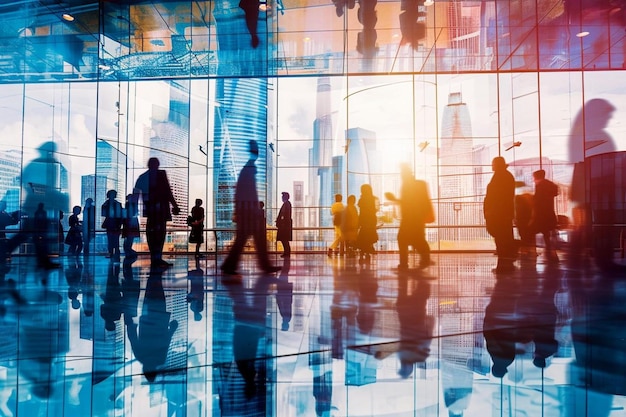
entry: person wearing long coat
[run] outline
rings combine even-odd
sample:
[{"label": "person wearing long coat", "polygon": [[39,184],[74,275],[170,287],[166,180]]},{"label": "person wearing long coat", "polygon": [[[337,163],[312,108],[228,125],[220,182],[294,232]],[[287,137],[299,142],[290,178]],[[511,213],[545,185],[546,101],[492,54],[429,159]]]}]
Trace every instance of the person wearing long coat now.
[{"label": "person wearing long coat", "polygon": [[283,203],[281,207],[276,220],[277,232],[277,241],[281,242],[283,246],[283,253],[281,256],[286,258],[290,256],[291,251],[290,242],[293,238],[292,213],[292,206],[289,200],[290,196],[288,192],[282,192],[282,199]]},{"label": "person wearing long coat", "polygon": [[373,245],[378,241],[378,236],[376,228],[377,223],[376,212],[376,198],[374,197],[371,185],[367,184],[363,184],[361,187],[361,196],[358,202],[359,212],[359,230],[357,240],[357,245],[360,250],[361,258],[363,259],[376,252]]},{"label": "person wearing long coat", "polygon": [[484,216],[487,232],[494,238],[498,260],[497,265],[494,272],[510,272],[515,269],[514,263],[516,256],[516,249],[513,231],[515,187],[515,180],[513,176],[507,169],[508,166],[503,157],[495,157],[492,162],[492,169],[494,173],[491,180],[487,186],[485,198],[483,204]]}]

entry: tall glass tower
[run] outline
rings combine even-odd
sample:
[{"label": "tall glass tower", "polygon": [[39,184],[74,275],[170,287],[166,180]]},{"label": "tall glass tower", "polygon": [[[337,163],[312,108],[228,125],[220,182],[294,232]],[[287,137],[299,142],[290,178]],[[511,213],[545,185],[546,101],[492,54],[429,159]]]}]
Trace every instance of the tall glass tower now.
[{"label": "tall glass tower", "polygon": [[266,186],[268,182],[267,173],[267,136],[266,138],[268,96],[266,79],[218,79],[216,83],[216,98],[218,105],[215,109],[215,117],[214,132],[215,144],[213,152],[214,164],[216,171],[214,177],[214,188],[217,193],[215,197],[215,223],[218,228],[232,226],[232,217],[235,188],[238,174],[249,158],[249,140],[256,140],[259,145],[259,156],[256,162],[257,172],[257,188],[260,201],[267,201],[268,197]]}]

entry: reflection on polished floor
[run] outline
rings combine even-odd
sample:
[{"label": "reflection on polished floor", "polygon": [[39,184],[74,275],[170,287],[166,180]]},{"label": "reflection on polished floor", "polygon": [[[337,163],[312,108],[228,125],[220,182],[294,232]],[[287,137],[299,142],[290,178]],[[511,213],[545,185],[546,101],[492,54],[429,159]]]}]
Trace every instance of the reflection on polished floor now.
[{"label": "reflection on polished floor", "polygon": [[479,416],[624,416],[626,387],[626,281],[544,263],[541,256],[518,262],[518,270],[507,275],[492,274],[495,258],[492,254],[435,254],[435,264],[424,270],[395,271],[396,254],[376,254],[368,261],[315,254],[295,254],[289,259],[274,259],[284,270],[272,276],[259,273],[252,255],[244,255],[241,278],[218,275],[215,258],[173,257],[170,269],[151,269],[146,257],[114,263],[105,257],[61,258],[61,270],[37,271],[29,257],[13,257],[10,270],[3,275],[0,416],[435,416],[452,415]]}]

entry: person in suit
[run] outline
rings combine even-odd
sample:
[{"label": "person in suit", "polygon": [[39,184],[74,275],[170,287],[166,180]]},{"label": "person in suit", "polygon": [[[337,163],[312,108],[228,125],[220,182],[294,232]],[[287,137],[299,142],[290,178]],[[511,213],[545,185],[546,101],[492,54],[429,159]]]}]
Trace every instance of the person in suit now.
[{"label": "person in suit", "polygon": [[119,261],[120,257],[119,243],[123,219],[123,209],[121,203],[116,200],[117,194],[116,190],[109,190],[106,195],[108,199],[101,205],[101,215],[104,219],[102,226],[106,231],[107,237],[107,242],[108,254],[111,259]]},{"label": "person in suit", "polygon": [[240,172],[236,186],[234,218],[236,222],[236,237],[229,253],[221,266],[222,273],[229,275],[238,275],[237,269],[242,251],[248,238],[252,236],[256,248],[256,252],[259,265],[263,271],[270,273],[278,272],[281,268],[270,264],[267,248],[267,242],[263,222],[260,218],[263,214],[260,207],[256,184],[256,170],[255,162],[259,155],[258,143],[251,139],[249,146],[250,158]]},{"label": "person in suit", "polygon": [[515,180],[513,176],[507,169],[508,166],[503,157],[495,157],[492,161],[492,169],[494,173],[491,180],[487,186],[485,198],[483,204],[484,217],[486,224],[487,232],[494,238],[498,260],[494,272],[499,273],[512,272],[515,268],[514,263],[516,255],[516,251],[513,230],[513,223],[515,211],[514,201],[515,199]]},{"label": "person in suit", "polygon": [[160,163],[157,157],[151,157],[148,162],[148,170],[139,176],[135,185],[134,193],[142,196],[143,206],[143,215],[147,218],[146,229],[146,237],[151,257],[151,261],[154,266],[168,267],[172,265],[161,258],[165,241],[167,221],[172,221],[172,214],[177,215],[181,212],[173,195],[167,175],[165,171],[159,169]]},{"label": "person in suit", "polygon": [[292,239],[292,206],[289,200],[290,196],[288,192],[282,192],[282,199],[283,203],[280,209],[276,220],[277,232],[276,240],[282,243],[283,247],[283,252],[282,257],[290,257],[291,250],[290,246],[290,242]]},{"label": "person in suit", "polygon": [[558,221],[555,209],[555,204],[554,200],[559,192],[558,186],[553,182],[545,178],[545,170],[541,169],[533,172],[533,177],[535,185],[535,192],[533,200],[533,213],[531,223],[534,233],[542,233],[545,244],[545,256],[548,261],[558,261],[558,257],[553,246],[553,236],[557,227]]}]

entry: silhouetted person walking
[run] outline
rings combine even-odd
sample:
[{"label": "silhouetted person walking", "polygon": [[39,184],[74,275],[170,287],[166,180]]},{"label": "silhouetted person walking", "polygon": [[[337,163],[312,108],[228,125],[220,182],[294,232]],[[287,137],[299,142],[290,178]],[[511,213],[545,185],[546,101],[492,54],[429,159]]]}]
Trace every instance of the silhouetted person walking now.
[{"label": "silhouetted person walking", "polygon": [[283,249],[282,257],[290,257],[291,251],[290,242],[292,239],[292,206],[289,200],[290,196],[288,192],[282,192],[282,199],[283,203],[280,209],[276,220],[277,232],[277,236],[276,240],[282,243]]},{"label": "silhouetted person walking", "polygon": [[359,230],[357,240],[357,245],[360,250],[360,256],[362,260],[369,259],[370,255],[375,253],[374,245],[378,240],[378,236],[376,228],[377,223],[376,210],[376,198],[374,197],[371,185],[367,184],[363,184],[361,187],[361,195],[358,202],[359,212]]},{"label": "silhouetted person walking", "polygon": [[166,172],[159,169],[160,163],[157,157],[151,157],[148,162],[148,170],[139,176],[136,182],[134,193],[141,194],[143,202],[143,215],[147,218],[146,229],[146,237],[151,257],[151,261],[154,266],[168,267],[172,265],[162,259],[162,255],[166,234],[166,222],[172,220],[172,214],[177,215],[181,212],[174,198]]},{"label": "silhouetted person walking", "polygon": [[79,255],[83,249],[83,225],[78,216],[81,212],[81,206],[74,206],[72,210],[72,215],[68,218],[69,229],[64,242],[68,245],[68,255]]},{"label": "silhouetted person walking", "polygon": [[408,248],[411,244],[420,254],[420,259],[419,268],[425,268],[432,265],[430,254],[430,247],[426,239],[425,232],[425,224],[434,221],[434,213],[427,185],[424,181],[416,180],[408,164],[402,164],[400,168],[401,184],[400,196],[398,199],[393,193],[387,192],[384,196],[389,200],[398,204],[400,209],[400,222],[398,234],[399,261],[398,270],[404,270],[408,269]]},{"label": "silhouetted person walking", "polygon": [[139,222],[138,217],[138,203],[137,196],[133,194],[129,194],[126,196],[125,207],[125,216],[122,231],[124,253],[126,257],[137,257],[137,252],[132,248],[134,239],[140,236]]},{"label": "silhouetted person walking", "polygon": [[83,210],[83,232],[84,250],[83,248],[84,255],[90,255],[91,249],[91,242],[95,237],[95,207],[94,202],[92,198],[87,198]]},{"label": "silhouetted person walking", "polygon": [[101,215],[104,219],[102,226],[106,231],[107,239],[107,246],[108,254],[111,259],[119,261],[120,257],[119,243],[123,221],[123,211],[121,203],[116,200],[117,194],[116,190],[109,190],[106,195],[108,199],[101,205]]},{"label": "silhouetted person walking", "polygon": [[331,212],[332,220],[334,228],[334,240],[329,247],[328,252],[328,256],[332,256],[333,252],[338,253],[338,252],[342,253],[345,249],[345,245],[342,238],[341,231],[342,217],[344,209],[344,205],[342,201],[342,194],[334,194],[335,202],[331,206]]},{"label": "silhouetted person walking", "polygon": [[260,208],[256,184],[256,168],[255,163],[259,153],[257,141],[251,140],[249,146],[250,158],[240,172],[236,186],[235,195],[235,207],[234,218],[236,222],[236,238],[227,257],[221,266],[221,270],[226,274],[236,275],[240,257],[246,242],[249,237],[253,238],[259,265],[264,272],[277,272],[281,268],[270,265],[267,249],[267,240],[261,218],[262,212]]},{"label": "silhouetted person walking", "polygon": [[545,258],[549,261],[558,261],[558,257],[553,246],[553,238],[558,222],[557,215],[555,211],[555,198],[558,194],[559,190],[557,185],[549,180],[545,179],[545,171],[542,169],[532,173],[535,184],[535,192],[533,200],[533,214],[531,223],[534,233],[542,233],[545,244]]},{"label": "silhouetted person walking", "polygon": [[342,215],[341,233],[347,252],[347,254],[351,256],[355,254],[356,245],[357,241],[359,224],[359,215],[356,206],[356,197],[353,195],[348,195],[347,204]]},{"label": "silhouetted person walking", "polygon": [[483,207],[487,231],[494,239],[495,243],[498,260],[494,272],[512,272],[515,268],[514,263],[516,255],[515,242],[513,232],[514,207],[515,189],[515,181],[513,176],[507,169],[508,166],[503,157],[495,157],[492,161],[492,169],[494,173],[490,182],[487,186]]}]

